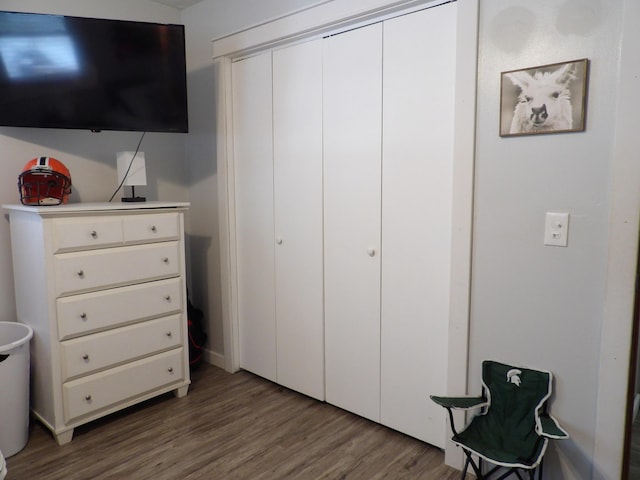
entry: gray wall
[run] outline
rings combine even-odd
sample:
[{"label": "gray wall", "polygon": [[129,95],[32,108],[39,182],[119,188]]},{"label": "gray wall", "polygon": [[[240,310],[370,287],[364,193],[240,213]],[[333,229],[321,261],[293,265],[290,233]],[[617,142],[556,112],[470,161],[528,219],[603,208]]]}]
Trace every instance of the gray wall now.
[{"label": "gray wall", "polygon": [[[477,138],[470,344],[470,391],[479,391],[480,361],[490,358],[552,370],[556,376],[553,412],[570,432],[571,440],[557,443],[551,451],[547,478],[590,478],[595,441],[601,338],[605,306],[611,173],[616,131],[617,91],[624,1],[565,0],[496,0],[480,2]],[[498,137],[500,72],[587,57],[591,61],[586,132],[504,138]],[[543,246],[545,212],[568,212],[571,216],[568,248]]]}]

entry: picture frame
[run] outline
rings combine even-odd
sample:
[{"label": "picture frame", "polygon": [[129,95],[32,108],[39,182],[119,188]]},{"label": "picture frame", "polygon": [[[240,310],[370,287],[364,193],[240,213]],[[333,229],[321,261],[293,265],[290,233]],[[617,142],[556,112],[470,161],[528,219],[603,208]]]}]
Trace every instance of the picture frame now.
[{"label": "picture frame", "polygon": [[585,126],[589,60],[585,58],[569,61],[501,72],[500,113],[499,133],[501,137],[585,131]]}]

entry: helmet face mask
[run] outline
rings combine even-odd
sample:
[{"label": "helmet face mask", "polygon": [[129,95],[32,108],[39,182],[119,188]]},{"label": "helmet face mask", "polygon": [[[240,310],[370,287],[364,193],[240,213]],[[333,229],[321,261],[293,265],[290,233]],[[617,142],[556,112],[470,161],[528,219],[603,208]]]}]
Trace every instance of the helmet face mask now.
[{"label": "helmet face mask", "polygon": [[32,160],[26,164],[18,178],[18,185],[21,203],[27,205],[56,205],[67,203],[71,190],[71,178],[68,169],[59,161],[50,157],[41,157]]}]

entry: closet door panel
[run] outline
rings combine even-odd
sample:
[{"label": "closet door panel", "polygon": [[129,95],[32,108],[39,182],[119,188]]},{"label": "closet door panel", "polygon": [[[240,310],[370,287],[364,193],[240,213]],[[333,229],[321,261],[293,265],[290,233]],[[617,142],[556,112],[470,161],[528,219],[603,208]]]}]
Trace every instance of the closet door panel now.
[{"label": "closet door panel", "polygon": [[232,65],[235,186],[236,229],[238,285],[238,299],[240,367],[272,380],[276,381],[275,295],[274,272],[273,152],[272,137],[272,80],[271,53],[266,53],[236,62]]},{"label": "closet door panel", "polygon": [[430,394],[446,391],[449,302],[454,100],[455,74],[456,5],[452,3],[386,21],[384,25],[384,47],[383,200],[382,217],[384,252],[382,263],[382,280],[381,419],[382,423],[443,448],[445,439],[445,418],[443,410],[428,400]]},{"label": "closet door panel", "polygon": [[382,25],[375,24],[325,39],[324,48],[324,130],[325,242],[325,337],[326,399],[330,403],[379,422],[380,369],[380,205],[382,85]]},{"label": "closet door panel", "polygon": [[275,259],[277,363],[277,379],[278,383],[318,399],[324,400],[323,282],[322,151],[322,40],[316,40],[273,52],[273,109],[275,228]]}]

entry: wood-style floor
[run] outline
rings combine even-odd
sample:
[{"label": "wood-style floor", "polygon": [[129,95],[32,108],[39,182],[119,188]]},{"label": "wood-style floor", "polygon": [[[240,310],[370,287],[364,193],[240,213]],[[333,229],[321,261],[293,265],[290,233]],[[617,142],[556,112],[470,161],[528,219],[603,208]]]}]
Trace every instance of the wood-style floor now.
[{"label": "wood-style floor", "polygon": [[231,375],[216,367],[204,364],[194,372],[189,393],[184,399],[178,399],[168,394],[76,429],[72,443],[59,448],[48,431],[38,422],[32,421],[29,441],[24,450],[7,459],[8,472],[7,480],[193,480],[244,479],[259,480],[300,479],[420,479],[451,480],[459,478],[459,472],[444,465],[442,451],[424,443],[334,407],[291,391],[246,372]]}]

